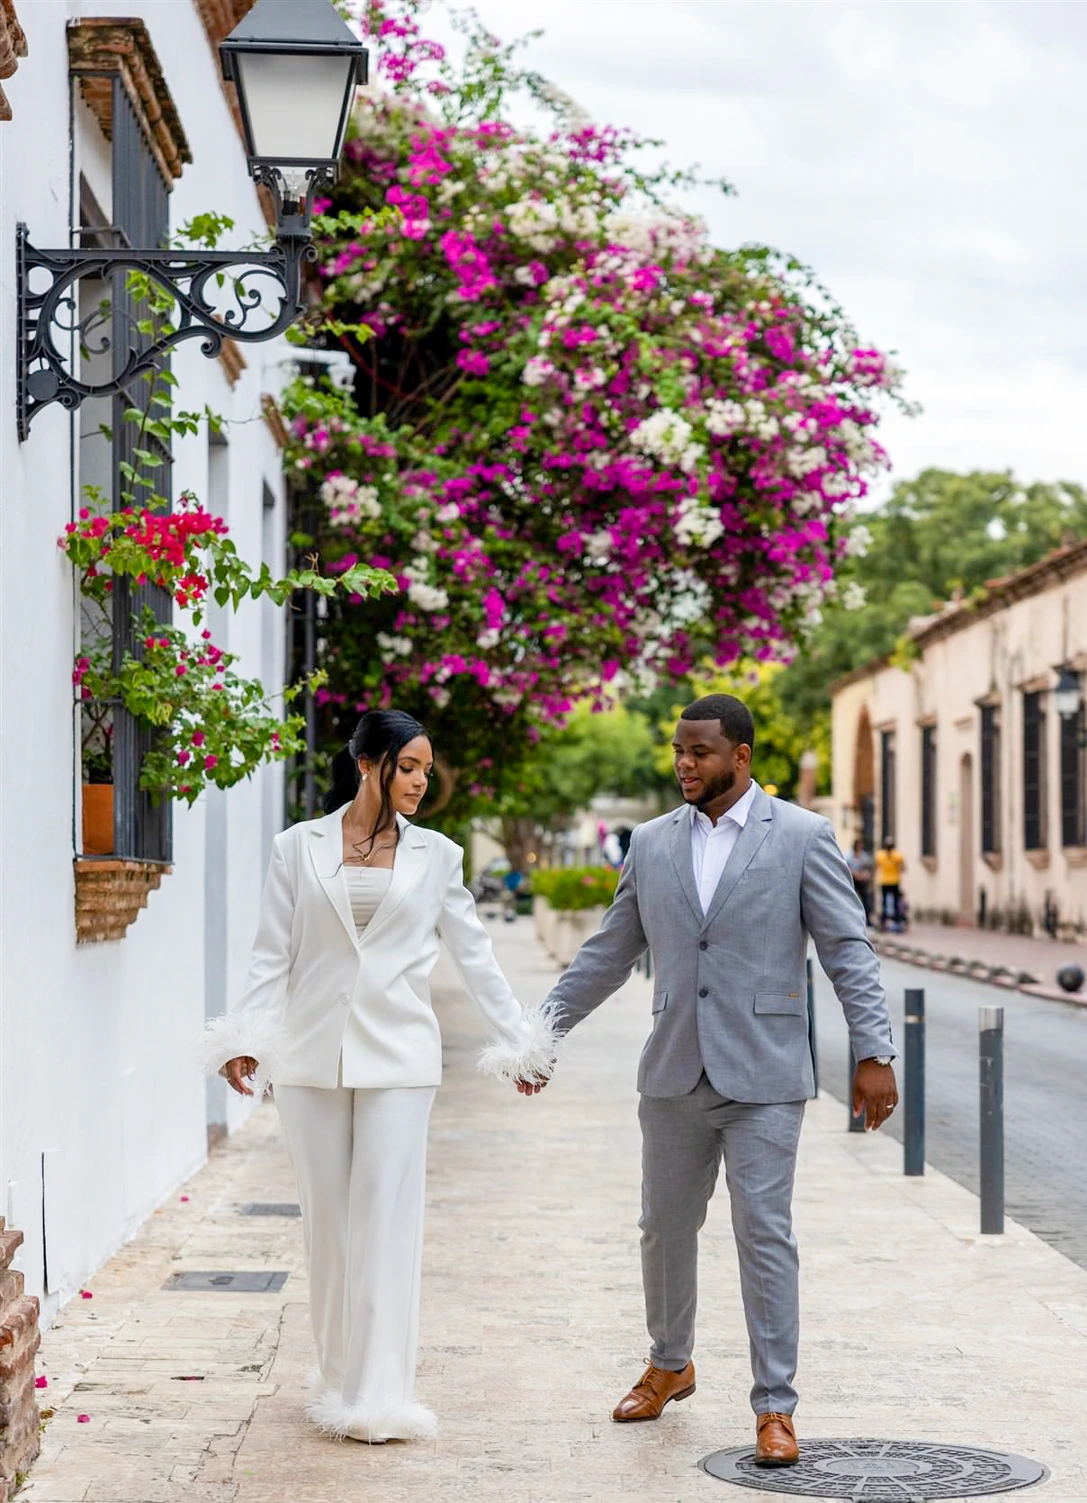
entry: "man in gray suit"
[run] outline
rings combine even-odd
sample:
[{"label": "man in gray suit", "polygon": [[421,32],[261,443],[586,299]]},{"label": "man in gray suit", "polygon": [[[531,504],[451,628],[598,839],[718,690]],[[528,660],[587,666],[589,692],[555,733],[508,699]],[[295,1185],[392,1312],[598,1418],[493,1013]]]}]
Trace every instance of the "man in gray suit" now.
[{"label": "man in gray suit", "polygon": [[732,696],[712,695],[685,709],[674,736],[675,769],[686,807],[643,824],[634,834],[616,896],[598,933],[585,943],[547,1000],[559,1032],[566,1033],[622,985],[647,947],[654,961],[653,1028],[641,1055],[638,1077],[643,1148],[642,1266],[651,1350],[647,1371],[612,1413],[616,1421],[656,1420],[667,1403],[693,1394],[697,1241],[723,1156],[751,1351],[757,1463],[768,1466],[792,1465],[799,1455],[793,1424],[799,1322],[798,1261],[790,1214],[795,1164],[805,1100],[814,1093],[807,1023],[805,966],[809,935],[846,1014],[855,1061],[854,1106],[872,1130],[880,1127],[897,1105],[891,1029],[877,961],[848,867],[825,818],[768,796],[750,777],[755,730],[748,707]]}]

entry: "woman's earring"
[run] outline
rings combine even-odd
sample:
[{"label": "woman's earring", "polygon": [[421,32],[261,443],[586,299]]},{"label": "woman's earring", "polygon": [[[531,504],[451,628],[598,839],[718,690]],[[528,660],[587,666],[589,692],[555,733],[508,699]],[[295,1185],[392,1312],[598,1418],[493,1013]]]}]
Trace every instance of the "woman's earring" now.
[{"label": "woman's earring", "polygon": [[361,780],[364,784],[367,780],[368,774],[361,774]]}]

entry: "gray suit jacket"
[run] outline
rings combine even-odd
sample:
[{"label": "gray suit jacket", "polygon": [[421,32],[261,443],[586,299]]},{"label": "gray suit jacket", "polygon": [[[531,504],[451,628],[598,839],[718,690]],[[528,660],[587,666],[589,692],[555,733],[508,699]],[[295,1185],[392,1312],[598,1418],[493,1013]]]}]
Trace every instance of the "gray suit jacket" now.
[{"label": "gray suit jacket", "polygon": [[626,981],[638,957],[649,947],[654,961],[653,1029],[641,1055],[637,1089],[648,1096],[671,1097],[691,1092],[704,1069],[713,1087],[722,1097],[751,1104],[800,1100],[813,1095],[813,1070],[808,1038],[805,966],[809,934],[845,1013],[856,1060],[895,1053],[877,958],[867,935],[865,914],[828,820],[759,789],[707,913],[703,915],[692,872],[690,809],[683,807],[636,828],[616,896],[598,933],[585,942],[548,999],[560,1034],[570,1030]]}]

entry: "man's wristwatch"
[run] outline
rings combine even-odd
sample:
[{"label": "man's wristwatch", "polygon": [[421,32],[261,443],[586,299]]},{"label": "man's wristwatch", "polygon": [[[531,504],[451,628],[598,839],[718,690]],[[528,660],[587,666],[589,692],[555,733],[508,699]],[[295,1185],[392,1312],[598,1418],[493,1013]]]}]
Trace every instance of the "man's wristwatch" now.
[{"label": "man's wristwatch", "polygon": [[875,1056],[873,1058],[875,1063],[883,1067],[891,1065],[893,1060],[894,1056]]}]

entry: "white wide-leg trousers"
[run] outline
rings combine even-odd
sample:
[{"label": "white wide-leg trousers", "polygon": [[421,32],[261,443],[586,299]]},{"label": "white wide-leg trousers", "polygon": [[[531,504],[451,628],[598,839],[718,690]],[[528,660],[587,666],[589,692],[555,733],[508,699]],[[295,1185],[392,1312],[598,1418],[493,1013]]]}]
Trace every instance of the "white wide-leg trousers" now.
[{"label": "white wide-leg trousers", "polygon": [[318,1088],[276,1085],[274,1092],[300,1197],[312,1319],[321,1383],[306,1412],[325,1433],[372,1443],[389,1439],[425,1439],[436,1434],[437,1417],[414,1399],[423,1240],[427,1128],[436,1088],[384,1089]]}]

